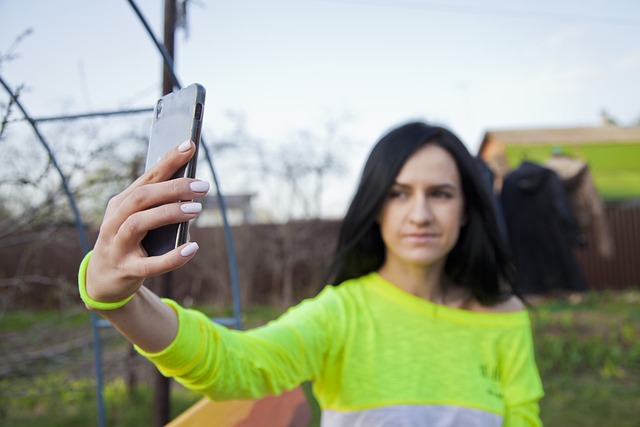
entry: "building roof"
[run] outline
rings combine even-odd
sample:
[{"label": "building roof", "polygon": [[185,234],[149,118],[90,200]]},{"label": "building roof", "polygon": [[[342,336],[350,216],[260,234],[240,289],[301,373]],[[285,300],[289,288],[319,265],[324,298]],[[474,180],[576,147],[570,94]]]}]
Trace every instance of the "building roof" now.
[{"label": "building roof", "polygon": [[566,144],[613,143],[640,143],[640,127],[600,126],[602,127],[547,128],[545,129],[522,129],[500,130],[491,130],[486,132],[479,150],[481,153],[484,145],[488,142],[497,140],[506,145],[535,144]]},{"label": "building roof", "polygon": [[585,160],[588,164],[599,192],[603,198],[611,200],[626,200],[640,197],[640,127],[601,126],[597,127],[542,129],[527,129],[495,130],[486,132],[478,153],[486,161],[493,164],[502,174],[517,167],[522,161],[526,160],[541,164],[552,155],[558,152]]}]

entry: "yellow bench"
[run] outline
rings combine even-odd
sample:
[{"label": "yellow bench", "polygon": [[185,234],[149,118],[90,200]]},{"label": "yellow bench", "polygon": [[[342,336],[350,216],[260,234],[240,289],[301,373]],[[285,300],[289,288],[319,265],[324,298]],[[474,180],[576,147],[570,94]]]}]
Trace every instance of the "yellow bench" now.
[{"label": "yellow bench", "polygon": [[222,402],[215,402],[204,397],[164,427],[201,427],[206,426],[229,427],[306,427],[310,422],[312,414],[304,393],[300,387],[276,396],[270,396],[257,400],[237,400]]}]

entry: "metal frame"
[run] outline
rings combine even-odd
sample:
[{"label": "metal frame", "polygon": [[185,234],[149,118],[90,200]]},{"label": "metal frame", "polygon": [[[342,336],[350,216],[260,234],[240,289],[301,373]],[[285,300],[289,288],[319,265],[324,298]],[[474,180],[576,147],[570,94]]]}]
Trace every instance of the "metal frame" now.
[{"label": "metal frame", "polygon": [[[9,94],[24,116],[25,120],[29,122],[36,136],[47,152],[52,163],[61,178],[63,187],[73,213],[82,253],[86,255],[90,249],[84,223],[78,209],[74,195],[51,147],[38,128],[37,123],[47,121],[66,120],[123,114],[131,114],[152,111],[152,109],[146,109],[82,114],[70,116],[64,116],[35,119],[31,117],[10,87],[0,76],[0,83]],[[231,279],[234,316],[229,318],[212,318],[213,321],[225,326],[237,329],[242,329],[240,296],[236,254],[230,227],[227,216],[225,200],[222,194],[209,150],[203,138],[201,138],[201,144],[214,181],[223,222],[225,240]],[[99,317],[95,312],[91,312],[91,321],[94,346],[94,362],[96,373],[96,394],[98,423],[99,427],[106,427],[106,416],[103,392],[104,386],[104,378],[102,370],[102,349],[100,333],[100,329],[111,327],[109,322]],[[162,56],[166,66],[170,71],[175,86],[178,90],[181,86],[173,68],[173,62],[162,44],[157,39],[138,8],[132,0],[128,0],[137,15]]]}]

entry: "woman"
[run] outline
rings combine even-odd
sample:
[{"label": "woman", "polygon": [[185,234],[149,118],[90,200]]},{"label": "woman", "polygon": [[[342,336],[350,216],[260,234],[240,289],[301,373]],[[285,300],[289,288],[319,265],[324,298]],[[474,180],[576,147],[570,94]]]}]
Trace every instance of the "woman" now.
[{"label": "woman", "polygon": [[205,315],[159,298],[141,284],[145,277],[161,274],[186,264],[198,248],[192,242],[160,257],[147,257],[139,244],[146,231],[167,223],[184,221],[196,217],[200,207],[193,203],[170,203],[200,197],[209,188],[201,181],[185,179],[163,182],[194,153],[194,145],[187,141],[110,202],[93,253],[80,265],[80,288],[86,305],[103,315],[167,376],[172,376],[187,387],[217,399],[254,398],[290,389],[305,381],[313,381],[314,393],[323,411],[322,426],[540,426],[538,402],[543,393],[534,357],[529,317],[514,291],[511,266],[501,241],[488,193],[484,189],[476,161],[457,137],[448,130],[421,123],[408,123],[389,132],[375,145],[364,168],[362,179],[342,225],[338,246],[328,274],[327,286],[319,295],[298,305],[268,325],[244,332],[229,330],[210,321]]}]

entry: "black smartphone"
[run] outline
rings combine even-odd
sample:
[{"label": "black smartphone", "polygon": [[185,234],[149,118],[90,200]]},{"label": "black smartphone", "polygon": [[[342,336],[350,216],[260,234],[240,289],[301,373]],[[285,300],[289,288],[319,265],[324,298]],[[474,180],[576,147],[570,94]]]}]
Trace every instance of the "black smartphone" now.
[{"label": "black smartphone", "polygon": [[[151,169],[162,157],[165,153],[187,140],[193,141],[196,146],[196,152],[187,164],[177,171],[173,178],[186,177],[195,178],[203,118],[205,98],[205,89],[202,85],[195,83],[162,97],[157,102],[154,109],[146,161],[145,171]],[[161,255],[166,253],[187,241],[189,222],[171,224],[149,231],[142,241],[143,246],[149,256]]]}]

